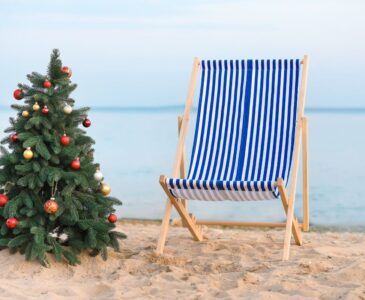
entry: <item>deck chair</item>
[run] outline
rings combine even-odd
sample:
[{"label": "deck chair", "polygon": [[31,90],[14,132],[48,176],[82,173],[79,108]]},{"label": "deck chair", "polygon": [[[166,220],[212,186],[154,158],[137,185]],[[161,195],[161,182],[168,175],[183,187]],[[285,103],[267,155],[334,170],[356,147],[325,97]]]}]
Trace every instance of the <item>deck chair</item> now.
[{"label": "deck chair", "polygon": [[[183,116],[179,118],[179,139],[172,177],[160,176],[160,183],[168,198],[156,252],[163,253],[170,221],[172,207],[175,207],[181,218],[183,225],[188,228],[195,240],[202,241],[203,237],[199,225],[205,224],[271,227],[285,227],[283,260],[288,260],[292,234],[297,245],[302,245],[301,230],[309,231],[308,167],[307,162],[307,120],[304,116],[304,105],[306,94],[308,66],[308,55],[301,60],[297,59],[269,60],[213,60],[201,61],[195,58]],[[233,222],[196,220],[194,216],[188,213],[187,200],[220,201],[226,200],[241,201],[274,200],[280,198],[287,218],[285,223]],[[189,170],[186,174],[185,161],[185,142],[196,83],[200,77],[199,99],[195,132]],[[303,203],[303,223],[300,224],[294,214],[294,210],[299,164],[301,139],[302,141]]]}]

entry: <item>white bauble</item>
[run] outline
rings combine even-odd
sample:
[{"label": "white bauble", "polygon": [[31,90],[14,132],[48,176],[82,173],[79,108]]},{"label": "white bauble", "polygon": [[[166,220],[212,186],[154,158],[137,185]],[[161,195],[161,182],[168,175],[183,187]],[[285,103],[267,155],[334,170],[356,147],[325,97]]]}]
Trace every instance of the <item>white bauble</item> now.
[{"label": "white bauble", "polygon": [[50,232],[49,235],[50,236],[54,238],[57,238],[58,236],[59,235],[55,232]]},{"label": "white bauble", "polygon": [[101,170],[97,170],[94,175],[94,179],[99,182],[103,180],[103,174],[99,171]]},{"label": "white bauble", "polygon": [[60,243],[65,243],[68,239],[68,235],[65,233],[61,233],[58,237],[58,239],[62,242]]},{"label": "white bauble", "polygon": [[63,109],[64,113],[66,114],[70,114],[72,111],[72,107],[70,105],[66,104]]}]

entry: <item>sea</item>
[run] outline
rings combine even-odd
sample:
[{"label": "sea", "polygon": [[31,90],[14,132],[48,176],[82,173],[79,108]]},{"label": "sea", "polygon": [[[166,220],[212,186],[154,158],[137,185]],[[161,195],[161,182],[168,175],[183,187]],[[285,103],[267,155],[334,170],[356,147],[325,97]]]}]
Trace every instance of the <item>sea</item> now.
[{"label": "sea", "polygon": [[[162,219],[166,198],[159,184],[159,175],[171,176],[178,138],[177,118],[184,110],[184,106],[163,106],[161,107],[94,107],[89,114],[92,124],[86,131],[95,141],[95,160],[99,163],[106,182],[112,187],[112,195],[122,200],[123,205],[116,208],[119,218],[154,219]],[[309,123],[309,176],[310,198],[310,223],[317,226],[347,228],[365,228],[365,197],[362,192],[365,185],[365,108],[307,108],[306,113]],[[256,221],[267,221],[271,222],[284,221],[285,217],[280,200],[252,202],[233,202],[229,201],[215,202],[189,201],[189,209],[197,218],[217,220]],[[14,112],[3,108],[0,112],[0,139],[6,135],[2,132],[9,124],[8,119]],[[295,211],[300,220],[302,216],[302,203],[301,174],[300,172]],[[195,121],[196,111],[193,111],[186,145],[188,158],[191,151],[192,134]]]}]

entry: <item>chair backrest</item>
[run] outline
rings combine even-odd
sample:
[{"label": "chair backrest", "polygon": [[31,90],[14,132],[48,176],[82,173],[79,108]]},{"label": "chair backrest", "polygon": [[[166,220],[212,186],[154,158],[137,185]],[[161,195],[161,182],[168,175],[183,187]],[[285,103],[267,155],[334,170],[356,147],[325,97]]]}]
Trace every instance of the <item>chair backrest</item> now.
[{"label": "chair backrest", "polygon": [[275,181],[280,177],[287,181],[289,176],[293,153],[297,110],[300,63],[299,59],[291,60],[210,60],[201,62],[202,72],[196,126],[188,177],[190,179],[246,181]]}]

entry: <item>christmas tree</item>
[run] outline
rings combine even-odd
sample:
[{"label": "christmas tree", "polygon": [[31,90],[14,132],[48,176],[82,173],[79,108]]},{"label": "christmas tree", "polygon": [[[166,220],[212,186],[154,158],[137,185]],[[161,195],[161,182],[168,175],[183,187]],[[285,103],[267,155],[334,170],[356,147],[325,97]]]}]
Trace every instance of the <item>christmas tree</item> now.
[{"label": "christmas tree", "polygon": [[17,118],[10,118],[10,127],[4,131],[11,135],[0,142],[8,146],[0,146],[1,153],[0,162],[0,247],[10,249],[11,253],[18,252],[24,254],[27,260],[37,260],[48,267],[47,253],[52,253],[58,262],[64,260],[73,265],[79,263],[77,256],[81,251],[86,250],[93,256],[100,254],[103,259],[107,259],[107,247],[110,246],[119,251],[118,239],[125,238],[124,234],[113,230],[117,219],[112,205],[122,204],[118,199],[108,196],[111,189],[104,181],[98,165],[93,162],[93,140],[79,126],[89,127],[92,123],[87,117],[88,108],[73,109],[74,100],[68,96],[77,88],[70,80],[72,73],[70,68],[61,65],[59,50],[53,50],[46,77],[35,71],[27,76],[31,85],[19,84],[13,95],[16,100],[25,100],[25,105],[11,105],[17,112]]}]

